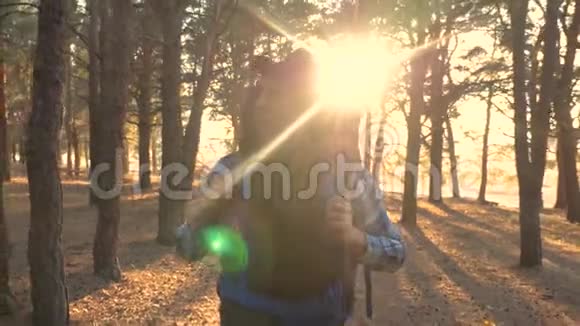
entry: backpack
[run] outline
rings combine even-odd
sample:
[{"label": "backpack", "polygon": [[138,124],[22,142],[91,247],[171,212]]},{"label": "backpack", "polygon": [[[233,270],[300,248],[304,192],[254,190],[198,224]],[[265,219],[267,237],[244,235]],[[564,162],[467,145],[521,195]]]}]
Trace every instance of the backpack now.
[{"label": "backpack", "polygon": [[[251,198],[262,198],[259,189],[252,192],[252,197],[246,200],[248,208],[247,220],[244,224],[250,251],[247,272],[249,288],[254,292],[286,301],[301,301],[323,296],[331,286],[341,283],[343,291],[342,296],[344,312],[351,312],[354,304],[357,262],[342,248],[330,243],[325,243],[325,214],[326,200],[335,193],[319,194],[310,200],[284,202],[275,197],[277,192],[273,189],[274,196],[267,200],[252,200]],[[253,183],[262,184],[260,177],[254,177]],[[277,182],[272,179],[274,189]]]}]

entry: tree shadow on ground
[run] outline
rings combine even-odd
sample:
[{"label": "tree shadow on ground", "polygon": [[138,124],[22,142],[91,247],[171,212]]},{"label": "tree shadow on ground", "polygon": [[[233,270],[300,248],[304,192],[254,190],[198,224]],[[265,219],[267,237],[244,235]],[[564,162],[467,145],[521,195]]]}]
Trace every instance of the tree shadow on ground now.
[{"label": "tree shadow on ground", "polygon": [[[457,211],[447,205],[437,205],[420,201],[418,209],[419,221],[422,229],[411,229],[410,232],[417,244],[423,248],[450,278],[451,280],[473,296],[473,300],[498,321],[514,322],[514,318],[523,318],[520,322],[526,323],[525,315],[529,317],[528,322],[562,317],[559,311],[536,307],[539,300],[548,300],[541,306],[549,306],[551,301],[568,308],[573,316],[577,312],[578,300],[570,298],[575,292],[562,287],[566,282],[561,280],[568,274],[559,269],[527,270],[514,267],[518,260],[517,232],[502,230],[491,222],[477,219]],[[400,205],[398,198],[389,198],[389,202],[395,206]],[[471,209],[488,208],[471,202]],[[493,309],[484,309],[489,306]]]},{"label": "tree shadow on ground", "polygon": [[399,276],[400,282],[407,282],[410,289],[411,303],[406,305],[401,305],[407,310],[408,322],[405,324],[425,324],[427,323],[450,324],[456,323],[457,312],[454,310],[452,304],[446,294],[440,292],[440,287],[443,280],[441,275],[442,271],[433,262],[428,255],[415,240],[414,236],[409,232],[405,232],[407,244],[407,259],[404,267]]},{"label": "tree shadow on ground", "polygon": [[[508,229],[498,227],[496,223],[486,223],[476,218],[454,209],[446,204],[435,205],[441,209],[446,213],[454,218],[458,222],[467,225],[475,226],[482,231],[490,231],[496,234],[505,240],[509,241],[514,246],[519,248],[519,230],[506,230]],[[544,258],[554,263],[563,269],[580,270],[580,260],[564,257],[544,241],[543,252]],[[514,213],[511,211],[496,207],[492,207],[487,210],[496,216],[507,216]],[[509,223],[509,221],[505,221],[505,223]]]},{"label": "tree shadow on ground", "polygon": [[[427,254],[439,267],[454,284],[459,287],[468,295],[470,300],[481,309],[484,319],[491,319],[495,321],[513,321],[513,312],[503,310],[503,307],[498,307],[498,289],[493,287],[488,283],[481,280],[477,280],[470,275],[428,238],[420,228],[410,231],[415,242],[425,250]],[[517,306],[526,300],[519,298],[501,296],[505,299],[509,300],[508,306]],[[531,303],[523,303],[528,309],[532,309]]]},{"label": "tree shadow on ground", "polygon": [[[515,264],[518,260],[518,249],[515,245],[510,249],[511,242],[500,234],[488,233],[475,231],[465,225],[444,218],[442,219],[433,220],[433,223],[440,223],[441,227],[447,229],[446,234],[470,234],[473,236],[468,240],[470,245],[467,251],[473,256],[479,256],[481,260],[487,262],[489,266],[486,271],[496,274],[487,276],[492,280],[495,275],[496,281],[503,277],[507,277],[506,273],[515,276],[515,282],[512,283],[514,291],[519,286],[531,285],[535,290],[532,296],[537,299],[539,295],[542,300],[548,300],[556,302],[573,310],[580,305],[580,300],[571,298],[578,297],[578,293],[568,287],[569,284],[574,284],[575,281],[570,279],[570,273],[562,268],[545,268],[541,269],[535,268],[529,269],[520,267]],[[558,280],[557,284],[552,280]],[[564,287],[560,286],[565,283]],[[523,292],[519,290],[515,292]]]},{"label": "tree shadow on ground", "polygon": [[[458,235],[467,234],[470,238],[456,237],[472,245],[468,249],[472,255],[485,254],[489,261],[494,261],[493,265],[500,268],[491,274],[501,273],[506,277],[505,288],[516,290],[534,302],[534,306],[551,307],[542,309],[542,317],[561,319],[562,315],[559,307],[567,308],[569,315],[578,315],[579,300],[580,294],[577,289],[580,284],[580,279],[574,271],[578,266],[578,262],[561,256],[557,249],[545,241],[544,249],[545,263],[544,268],[520,268],[517,264],[519,257],[519,234],[517,220],[509,220],[510,214],[517,214],[516,211],[495,207],[481,207],[474,203],[464,200],[460,200],[458,205],[455,200],[451,200],[446,204],[433,205],[441,210],[443,214],[425,215],[433,225],[446,228],[445,234]],[[565,223],[565,221],[555,220],[548,223]],[[458,210],[462,208],[467,208],[466,213]],[[544,301],[543,305],[537,305],[538,301]],[[461,206],[467,202],[471,206]],[[501,264],[506,267],[501,269]]]}]

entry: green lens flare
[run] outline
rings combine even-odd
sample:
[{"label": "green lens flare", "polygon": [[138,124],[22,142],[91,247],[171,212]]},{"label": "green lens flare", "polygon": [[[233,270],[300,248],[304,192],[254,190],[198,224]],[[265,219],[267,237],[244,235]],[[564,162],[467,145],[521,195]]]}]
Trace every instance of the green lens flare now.
[{"label": "green lens flare", "polygon": [[212,252],[219,252],[221,251],[223,247],[223,243],[221,239],[215,239],[212,243],[211,241],[210,247]]},{"label": "green lens flare", "polygon": [[247,267],[248,257],[247,246],[241,235],[235,230],[229,227],[223,226],[213,226],[202,230],[201,238],[205,247],[206,247],[210,254],[219,257],[223,269],[227,272],[238,272],[243,271]]}]

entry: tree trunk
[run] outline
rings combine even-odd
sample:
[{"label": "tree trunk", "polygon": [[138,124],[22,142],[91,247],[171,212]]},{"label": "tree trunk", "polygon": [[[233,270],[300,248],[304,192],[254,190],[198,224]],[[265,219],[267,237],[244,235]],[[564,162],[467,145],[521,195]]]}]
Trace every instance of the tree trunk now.
[{"label": "tree trunk", "polygon": [[201,102],[200,106],[195,106],[189,121],[184,138],[183,147],[183,162],[188,171],[188,176],[186,179],[182,189],[191,192],[196,170],[196,166],[199,149],[199,145],[201,137],[201,131],[204,108],[203,102]]},{"label": "tree trunk", "polygon": [[89,157],[90,157],[89,149],[90,145],[88,141],[85,141],[83,146],[85,162],[85,168],[88,175],[90,168],[90,161]]},{"label": "tree trunk", "polygon": [[158,171],[157,147],[158,139],[157,134],[157,130],[153,129],[152,128],[151,137],[151,160],[152,165],[151,172],[153,173],[157,173]]},{"label": "tree trunk", "polygon": [[[424,87],[427,69],[427,64],[425,58],[417,56],[411,62],[411,83],[409,87],[410,107],[410,113],[407,121],[408,129],[407,152],[406,159],[402,215],[402,223],[412,227],[417,225],[417,190],[419,163],[419,159],[421,143],[421,117],[425,110],[424,93]],[[423,39],[418,43],[423,45],[424,37],[420,35],[419,39]]]},{"label": "tree trunk", "polygon": [[460,183],[459,184],[458,167],[457,156],[455,146],[455,140],[452,126],[451,121],[449,115],[446,114],[445,121],[447,132],[448,149],[450,161],[450,167],[451,171],[450,171],[452,182],[452,194],[453,198],[461,198]]},{"label": "tree trunk", "polygon": [[[183,137],[180,117],[179,98],[180,74],[180,35],[184,9],[181,2],[172,0],[158,6],[162,14],[162,24],[164,38],[162,90],[163,105],[162,114],[163,119],[162,136],[162,158],[163,170],[160,196],[158,242],[165,245],[173,245],[175,241],[175,230],[184,220],[184,211],[186,201],[191,199],[195,168],[199,145],[202,119],[205,106],[204,104],[213,76],[213,65],[223,6],[223,1],[216,1],[209,4],[212,12],[204,42],[201,44],[203,57],[200,74],[197,81],[193,96],[193,103],[190,116]],[[180,174],[172,173],[165,168],[174,163],[181,163],[180,169],[187,173],[186,177],[175,182],[168,182],[169,178]],[[172,184],[178,185],[173,188]]]},{"label": "tree trunk", "polygon": [[0,315],[11,314],[15,312],[15,308],[14,300],[9,285],[9,268],[10,248],[9,233],[6,221],[4,206],[4,198],[3,193],[4,185],[3,181],[6,180],[6,172],[9,168],[10,161],[7,149],[7,132],[6,109],[5,84],[5,68],[3,55],[0,53]]},{"label": "tree trunk", "polygon": [[576,0],[573,20],[567,31],[567,47],[564,64],[562,68],[561,78],[557,87],[555,101],[554,101],[556,117],[558,125],[558,141],[560,153],[559,158],[559,168],[563,168],[560,172],[564,177],[560,180],[565,180],[564,185],[568,207],[567,208],[567,219],[571,222],[576,223],[580,223],[580,189],[578,180],[576,156],[578,152],[577,147],[577,138],[576,138],[571,114],[572,106],[572,85],[574,77],[574,65],[576,58],[576,52],[579,47],[578,38],[580,30],[580,0]]},{"label": "tree trunk", "polygon": [[250,14],[242,14],[239,21],[248,27],[238,37],[230,37],[228,43],[231,48],[231,57],[234,80],[233,91],[228,94],[228,106],[227,110],[230,118],[233,132],[233,142],[231,150],[234,151],[239,148],[241,133],[239,119],[242,105],[247,90],[246,86],[251,80],[252,69],[245,69],[245,62],[254,62],[254,49],[255,49],[253,21],[247,17]]},{"label": "tree trunk", "polygon": [[[5,160],[3,168],[4,169],[2,178],[4,182],[11,182],[11,165],[12,159],[14,155],[11,151],[10,153],[11,146],[7,146],[10,145],[7,143],[5,147],[6,149],[6,153]],[[6,138],[9,138],[8,134]]]},{"label": "tree trunk", "polygon": [[489,137],[490,131],[492,106],[493,106],[494,89],[492,85],[490,85],[488,91],[488,96],[486,106],[486,121],[484,130],[483,141],[482,157],[481,166],[481,180],[478,198],[479,203],[486,203],[486,192],[488,180],[488,170],[489,148]]},{"label": "tree trunk", "polygon": [[74,176],[78,178],[80,175],[80,162],[81,158],[79,139],[78,128],[77,128],[75,120],[73,116],[72,127],[72,133],[71,135],[72,147],[74,155]]},{"label": "tree trunk", "polygon": [[34,67],[32,107],[28,128],[27,164],[30,198],[31,217],[28,244],[28,258],[30,266],[31,288],[31,296],[33,307],[33,321],[35,325],[67,325],[69,318],[61,235],[63,219],[62,192],[57,162],[58,150],[58,135],[61,125],[63,82],[65,78],[65,55],[64,50],[67,27],[65,15],[67,0],[41,0],[39,9],[37,46]]},{"label": "tree trunk", "polygon": [[[64,133],[60,129],[58,138],[59,140],[57,144],[57,166],[59,169],[60,170],[62,166],[62,134]],[[60,120],[62,121],[63,119],[62,113],[61,116]]]},{"label": "tree trunk", "polygon": [[193,105],[191,115],[185,130],[183,145],[183,162],[190,172],[184,189],[191,190],[199,147],[202,120],[205,103],[213,76],[213,69],[222,14],[226,0],[217,0],[210,5],[211,19],[207,28],[207,33],[205,36],[205,41],[202,45],[203,58],[200,75],[197,82],[193,97]]},{"label": "tree trunk", "polygon": [[520,243],[521,241],[520,265],[526,267],[533,267],[542,265],[542,246],[540,222],[540,216],[542,198],[541,193],[533,189],[528,190],[524,188],[520,188],[519,194],[520,216]]},{"label": "tree trunk", "polygon": [[558,55],[557,42],[559,34],[557,21],[559,0],[549,0],[546,7],[546,19],[540,97],[538,104],[531,112],[531,144],[528,143],[527,111],[526,90],[526,60],[525,56],[526,42],[525,32],[527,19],[528,0],[513,0],[511,4],[511,15],[513,47],[514,77],[515,136],[516,162],[518,177],[520,201],[520,238],[521,244],[520,265],[528,267],[542,265],[542,247],[540,221],[540,213],[542,205],[542,188],[545,169],[551,104],[556,90],[555,80],[556,60]]},{"label": "tree trunk", "polygon": [[566,192],[566,173],[564,163],[562,156],[562,142],[559,134],[557,145],[557,149],[556,153],[558,170],[557,196],[555,207],[557,209],[561,209],[565,210],[568,206]]},{"label": "tree trunk", "polygon": [[372,165],[372,174],[374,178],[377,182],[380,182],[380,174],[383,160],[385,145],[385,130],[388,116],[386,108],[383,103],[381,110],[381,116],[375,146],[374,157],[374,161]]},{"label": "tree trunk", "polygon": [[6,315],[15,313],[17,311],[17,307],[9,285],[10,266],[9,262],[11,251],[8,226],[7,226],[5,213],[3,196],[4,188],[4,184],[0,181],[0,315]]},{"label": "tree trunk", "polygon": [[[65,82],[66,89],[65,100],[66,98],[65,107],[65,115],[64,115],[66,146],[67,151],[66,154],[66,173],[69,178],[73,176],[73,155],[72,132],[72,121],[74,113],[73,110],[73,89],[72,56],[68,55],[66,62],[66,84]],[[71,43],[68,40],[67,43]]]},{"label": "tree trunk", "polygon": [[559,24],[558,24],[560,0],[548,0],[546,8],[546,17],[544,45],[543,52],[540,95],[537,108],[531,115],[531,155],[536,191],[541,195],[540,207],[543,208],[542,192],[547,158],[547,153],[552,107],[558,90],[556,77],[559,64],[559,49],[558,45],[560,38]]},{"label": "tree trunk", "polygon": [[443,51],[440,49],[435,49],[435,53],[431,67],[431,99],[429,116],[431,123],[430,170],[429,177],[429,200],[432,202],[442,202],[442,163],[443,143],[444,127],[443,129],[444,115],[446,108],[443,99],[443,90],[444,64],[442,56]]},{"label": "tree trunk", "polygon": [[[182,20],[182,8],[178,0],[168,0],[156,3],[160,8],[156,8],[161,18],[162,32],[164,40],[163,44],[162,85],[161,91],[162,105],[162,170],[163,170],[160,189],[159,202],[159,220],[157,240],[162,245],[173,245],[175,240],[175,230],[184,220],[184,199],[173,196],[184,183],[180,179],[176,183],[167,180],[174,177],[176,172],[168,175],[170,167],[183,162],[182,144],[183,140],[180,107],[180,86],[181,45],[180,41]],[[177,183],[177,187],[173,186]]]},{"label": "tree trunk", "polygon": [[91,187],[89,187],[89,204],[92,206],[96,204],[96,197],[93,191],[94,186],[92,182],[91,174],[95,167],[97,160],[97,155],[96,144],[98,137],[99,114],[100,100],[100,73],[101,67],[99,55],[100,49],[99,35],[100,23],[100,7],[97,0],[87,0],[87,10],[90,16],[88,37],[89,59],[89,94],[88,98],[89,114],[89,142],[90,146],[88,151],[90,160],[90,164],[87,171],[88,178],[91,180]]},{"label": "tree trunk", "polygon": [[[26,145],[26,141],[27,141],[25,136],[22,136],[19,142],[19,151],[18,149],[19,155],[19,163],[24,164],[26,163],[27,152]],[[58,153],[58,143],[57,145],[57,155]]]},{"label": "tree trunk", "polygon": [[520,213],[519,217],[520,227],[520,264],[532,266],[541,264],[541,239],[539,231],[539,217],[539,207],[535,200],[533,191],[529,199],[524,190],[532,191],[528,187],[531,171],[531,165],[529,161],[529,146],[527,138],[528,129],[527,124],[526,75],[526,65],[525,50],[526,44],[525,33],[526,17],[528,5],[528,0],[515,0],[511,2],[510,15],[512,25],[513,59],[514,72],[513,77],[514,93],[515,150],[519,189],[519,199]]},{"label": "tree trunk", "polygon": [[117,281],[121,280],[121,272],[117,256],[118,230],[120,219],[120,195],[122,184],[123,127],[128,99],[128,80],[130,56],[130,25],[131,13],[133,9],[131,0],[101,0],[110,10],[105,10],[105,14],[102,18],[102,27],[105,33],[101,54],[103,66],[101,102],[98,130],[99,137],[96,142],[97,156],[97,164],[108,169],[102,172],[97,179],[98,187],[101,192],[97,198],[98,216],[97,229],[93,248],[94,270],[95,274],[107,280]]},{"label": "tree trunk", "polygon": [[[10,154],[9,145],[8,129],[7,120],[6,91],[6,75],[4,59],[0,53],[0,129],[0,152],[4,152],[2,158],[0,161],[1,166],[0,169],[1,176],[0,181],[9,182],[11,178],[10,173],[11,154],[15,160],[15,155],[14,151]],[[0,46],[0,51],[4,50],[4,46]]]},{"label": "tree trunk", "polygon": [[[5,67],[4,58],[2,54],[0,54],[0,128],[0,150],[3,154],[2,158],[0,161],[1,166],[0,171],[1,175],[0,182],[5,181],[7,182],[10,181],[10,159],[8,143],[9,143],[7,119],[6,89],[6,72]],[[4,50],[4,46],[0,46],[0,51]]]},{"label": "tree trunk", "polygon": [[154,33],[151,22],[154,17],[153,9],[150,0],[145,1],[145,12],[142,24],[143,29],[142,46],[142,63],[141,72],[139,76],[139,120],[138,124],[139,142],[139,182],[141,190],[147,190],[151,189],[150,145],[151,135],[151,104],[152,92],[153,70],[153,53],[154,45],[153,41]]},{"label": "tree trunk", "polygon": [[130,151],[129,140],[125,137],[122,143],[123,151],[123,159],[122,163],[123,169],[123,176],[128,176],[130,172]]},{"label": "tree trunk", "polygon": [[[183,2],[173,0],[164,2],[156,2],[156,11],[160,13],[162,29],[164,37],[161,96],[163,101],[162,114],[162,172],[161,189],[159,199],[159,217],[158,242],[165,245],[173,245],[175,240],[174,236],[176,228],[183,223],[185,203],[191,198],[191,193],[199,144],[204,105],[213,75],[213,63],[217,38],[222,5],[222,1],[208,4],[213,12],[200,52],[203,56],[200,74],[197,81],[193,96],[193,103],[190,116],[184,134],[180,116],[180,58],[181,52],[180,41],[181,25],[183,17]],[[181,178],[182,172],[186,174],[185,178]],[[180,171],[176,171],[176,166]]]},{"label": "tree trunk", "polygon": [[366,113],[365,118],[365,147],[364,164],[365,168],[369,170],[370,171],[372,167],[373,158],[372,157],[372,139],[371,141],[372,135],[372,113],[369,109]]},{"label": "tree trunk", "polygon": [[18,162],[17,158],[18,148],[17,142],[12,139],[11,143],[12,143],[11,157],[11,161],[12,163],[16,163]]}]

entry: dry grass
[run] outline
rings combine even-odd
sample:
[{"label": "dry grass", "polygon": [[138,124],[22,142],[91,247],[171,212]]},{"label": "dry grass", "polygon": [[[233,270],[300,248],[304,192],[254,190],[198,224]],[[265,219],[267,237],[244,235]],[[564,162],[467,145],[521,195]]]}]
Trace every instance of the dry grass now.
[{"label": "dry grass", "polygon": [[[420,202],[420,229],[405,231],[408,247],[408,260],[403,270],[396,275],[374,274],[376,325],[479,325],[494,323],[498,325],[576,325],[580,323],[580,226],[567,224],[559,212],[547,211],[543,218],[545,265],[543,269],[525,270],[516,267],[518,252],[517,212],[513,210],[483,206],[464,200],[447,200],[444,206]],[[174,257],[172,249],[158,246],[154,241],[156,227],[157,201],[154,193],[127,196],[122,205],[120,256],[125,278],[121,283],[108,284],[92,276],[91,269],[91,251],[97,214],[87,204],[86,183],[66,181],[64,198],[65,214],[64,240],[69,289],[71,318],[78,324],[218,325],[219,321],[215,288],[217,266],[211,262],[187,264]],[[0,320],[1,325],[25,324],[28,320],[29,299],[26,257],[26,240],[28,225],[28,198],[24,179],[7,186],[6,207],[13,246],[12,269],[12,287],[22,307],[22,315]],[[395,219],[400,209],[400,201],[395,195],[388,199],[389,208]]]}]

